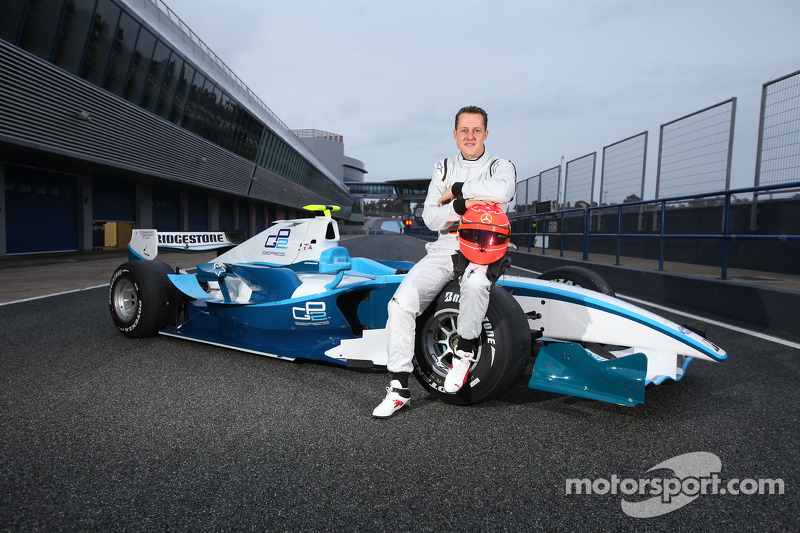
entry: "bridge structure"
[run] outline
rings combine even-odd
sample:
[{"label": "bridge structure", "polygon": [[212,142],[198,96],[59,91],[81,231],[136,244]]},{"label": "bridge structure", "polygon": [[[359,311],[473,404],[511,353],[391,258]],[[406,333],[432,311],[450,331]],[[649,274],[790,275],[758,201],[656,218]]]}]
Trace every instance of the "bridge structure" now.
[{"label": "bridge structure", "polygon": [[421,179],[392,180],[383,182],[359,182],[347,183],[351,196],[355,199],[363,200],[370,199],[395,199],[404,202],[404,208],[408,204],[409,207],[412,202],[421,203],[426,197],[429,178]]},{"label": "bridge structure", "polygon": [[[426,198],[429,178],[418,179],[393,180],[382,182],[362,182],[346,183],[355,202],[359,203],[359,210],[363,213],[363,203],[367,200],[397,200],[401,202],[402,217],[411,221],[411,224],[405,227],[405,232],[424,233],[426,229],[421,218],[422,212],[422,204]],[[379,232],[383,219],[374,219],[364,221],[364,232]]]}]

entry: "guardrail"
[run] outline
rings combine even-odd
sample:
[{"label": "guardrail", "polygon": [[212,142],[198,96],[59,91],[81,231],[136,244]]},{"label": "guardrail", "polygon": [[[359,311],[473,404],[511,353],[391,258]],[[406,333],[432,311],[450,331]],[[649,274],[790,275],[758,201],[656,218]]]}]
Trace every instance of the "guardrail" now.
[{"label": "guardrail", "polygon": [[[722,241],[721,278],[727,279],[729,247],[732,240],[800,241],[800,234],[759,234],[731,233],[731,224],[732,198],[737,195],[773,193],[800,189],[800,181],[777,185],[753,187],[691,195],[623,203],[621,204],[575,208],[543,213],[511,216],[512,226],[512,234],[519,249],[526,247],[520,244],[527,241],[528,252],[540,248],[543,255],[548,249],[548,237],[559,237],[559,253],[562,258],[564,254],[564,237],[581,237],[583,241],[582,249],[584,261],[589,261],[591,239],[604,238],[616,238],[616,265],[620,265],[621,247],[624,239],[658,239],[659,245],[658,271],[664,271],[664,258],[667,241],[673,239],[714,239]],[[668,212],[667,205],[682,202],[687,202],[722,197],[722,227],[720,233],[670,233],[666,231]],[[655,206],[651,211],[658,211],[657,232],[622,233],[623,208],[627,210],[640,205],[642,212],[649,206]],[[591,232],[592,215],[596,212],[613,210],[617,210],[617,231],[612,233]],[[571,216],[576,217],[583,216],[583,230],[579,232],[564,232],[565,220]],[[548,223],[557,221],[560,231],[548,231]],[[541,237],[541,245],[535,245],[536,237]],[[792,227],[793,231],[800,232],[800,227]],[[526,227],[527,231],[519,231],[520,227]],[[758,205],[754,201],[753,210]]]}]

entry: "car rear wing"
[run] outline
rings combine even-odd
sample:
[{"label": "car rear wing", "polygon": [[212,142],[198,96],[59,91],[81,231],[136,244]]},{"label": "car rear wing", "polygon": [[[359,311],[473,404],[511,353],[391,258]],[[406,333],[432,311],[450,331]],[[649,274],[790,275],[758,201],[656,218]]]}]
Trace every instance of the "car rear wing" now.
[{"label": "car rear wing", "polygon": [[129,260],[152,260],[156,258],[159,248],[163,248],[187,252],[203,252],[217,249],[221,253],[245,241],[246,234],[242,231],[192,232],[163,232],[153,229],[134,229],[128,246]]}]

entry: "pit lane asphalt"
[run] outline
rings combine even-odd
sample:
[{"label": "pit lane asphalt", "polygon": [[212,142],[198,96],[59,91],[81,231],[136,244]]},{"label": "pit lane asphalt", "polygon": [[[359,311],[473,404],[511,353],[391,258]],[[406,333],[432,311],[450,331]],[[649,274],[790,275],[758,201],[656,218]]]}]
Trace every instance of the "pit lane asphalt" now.
[{"label": "pit lane asphalt", "polygon": [[[105,531],[217,530],[462,531],[691,530],[794,531],[800,511],[797,414],[800,352],[710,324],[707,336],[728,350],[729,359],[721,364],[693,361],[683,381],[648,388],[644,405],[630,408],[531,390],[523,378],[503,397],[478,406],[456,407],[432,399],[412,380],[412,407],[387,420],[372,420],[371,409],[382,399],[388,375],[378,370],[351,370],[321,364],[286,362],[165,337],[132,341],[117,333],[108,315],[105,287],[0,306],[0,410],[0,529],[4,531],[84,530]],[[711,452],[722,459],[721,479],[781,478],[785,484],[785,495],[706,495],[661,517],[634,519],[621,512],[621,501],[644,497],[616,495],[565,495],[566,479],[636,479],[654,476],[646,470],[672,457],[695,451]],[[423,243],[406,236],[368,236],[343,241],[353,254],[393,260],[420,257]]]}]

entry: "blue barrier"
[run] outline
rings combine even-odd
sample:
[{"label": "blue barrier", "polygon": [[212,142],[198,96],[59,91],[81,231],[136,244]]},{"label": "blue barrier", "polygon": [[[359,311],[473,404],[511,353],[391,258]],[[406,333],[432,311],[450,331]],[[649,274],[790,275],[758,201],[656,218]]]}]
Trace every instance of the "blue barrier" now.
[{"label": "blue barrier", "polygon": [[[512,237],[516,237],[515,242],[520,243],[527,241],[528,252],[532,251],[531,243],[535,242],[536,236],[541,236],[541,254],[546,254],[548,246],[546,237],[582,237],[582,249],[583,261],[588,261],[591,238],[616,238],[616,265],[620,264],[622,239],[632,238],[659,239],[659,271],[663,271],[666,244],[669,239],[718,239],[722,242],[721,279],[727,279],[729,246],[732,240],[759,240],[792,241],[800,240],[800,234],[731,234],[731,200],[734,195],[754,194],[754,206],[759,193],[785,191],[792,189],[800,189],[800,181],[785,184],[753,187],[700,194],[631,202],[620,204],[574,208],[551,212],[511,216],[512,229],[520,230],[520,222],[528,221],[524,226],[528,231],[512,231]],[[666,232],[667,204],[701,199],[712,197],[724,197],[721,233],[702,233],[696,234]],[[656,205],[659,212],[659,233],[622,233],[622,218],[623,208],[628,209],[632,207]],[[594,212],[604,211],[617,208],[617,231],[613,233],[591,233],[591,217]],[[583,214],[583,232],[564,232],[564,220],[568,214]],[[561,231],[547,232],[547,223],[554,220],[558,221]],[[564,239],[560,238],[559,246],[560,257],[564,255]],[[535,220],[537,231],[530,231]],[[799,232],[800,228],[791,228]]]}]

